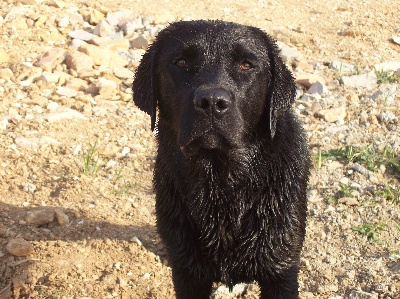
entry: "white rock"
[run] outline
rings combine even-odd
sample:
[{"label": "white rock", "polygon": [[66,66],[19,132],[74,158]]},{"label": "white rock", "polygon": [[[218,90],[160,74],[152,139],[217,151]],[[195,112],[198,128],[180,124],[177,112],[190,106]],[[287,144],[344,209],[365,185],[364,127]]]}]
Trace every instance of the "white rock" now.
[{"label": "white rock", "polygon": [[94,64],[94,63],[93,59],[84,53],[74,50],[69,50],[66,56],[66,63],[68,68],[77,71],[78,73],[87,70],[91,70]]},{"label": "white rock", "polygon": [[134,72],[126,68],[124,68],[114,67],[113,69],[114,75],[120,79],[133,79],[134,75]]},{"label": "white rock", "polygon": [[101,87],[110,86],[116,89],[117,87],[117,83],[114,81],[106,79],[101,77],[101,78],[98,79],[98,85],[101,89]]},{"label": "white rock", "polygon": [[368,87],[373,86],[377,84],[377,77],[374,71],[365,74],[349,76],[342,76],[341,81],[343,85],[356,88],[359,87],[367,88]]},{"label": "white rock", "polygon": [[58,86],[56,91],[56,95],[57,94],[61,96],[64,96],[72,98],[76,96],[78,92],[76,90],[66,87]]},{"label": "white rock", "polygon": [[361,291],[355,290],[354,290],[349,294],[348,299],[378,299],[378,295]]},{"label": "white rock", "polygon": [[73,39],[71,42],[70,46],[71,48],[76,50],[81,46],[84,44],[86,44],[86,42],[82,40],[78,39]]},{"label": "white rock", "polygon": [[219,287],[214,291],[212,295],[216,298],[222,298],[231,299],[236,298],[244,293],[245,289],[246,291],[247,284],[241,283],[236,285],[235,285],[232,290],[232,292],[229,291],[229,287],[228,289],[225,285],[223,285]]},{"label": "white rock", "polygon": [[56,110],[50,113],[44,114],[38,117],[38,120],[46,120],[51,123],[54,122],[66,119],[77,119],[86,120],[86,117],[81,113],[75,110],[66,107],[60,106],[56,109]]},{"label": "white rock", "polygon": [[115,34],[115,28],[109,24],[106,20],[101,20],[96,26],[93,31],[93,34],[97,35],[101,37],[108,36]]},{"label": "white rock", "polygon": [[303,56],[299,51],[298,53],[297,49],[289,47],[289,46],[282,42],[278,41],[277,44],[281,51],[281,55],[283,59],[286,63],[289,63],[293,61],[300,61]]},{"label": "white rock", "polygon": [[56,111],[58,109],[59,105],[57,102],[51,102],[47,105],[46,109],[47,109],[53,112],[54,111]]},{"label": "white rock", "polygon": [[70,17],[64,14],[64,15],[61,16],[58,21],[58,27],[62,28],[66,28],[70,23],[69,21]]},{"label": "white rock", "polygon": [[129,64],[129,61],[128,61],[123,58],[116,52],[111,50],[103,49],[99,47],[89,44],[83,44],[78,50],[84,53],[90,58],[93,60],[94,64],[103,66],[107,66],[124,67]]},{"label": "white rock", "polygon": [[79,40],[89,41],[95,37],[98,36],[84,30],[78,29],[80,30],[76,30],[69,33],[69,36],[72,38],[81,39]]},{"label": "white rock", "polygon": [[82,25],[84,24],[84,20],[82,15],[78,13],[71,13],[69,17],[69,21],[73,26]]},{"label": "white rock", "polygon": [[125,156],[130,152],[130,148],[128,147],[124,147],[121,153],[123,155],[121,156]]},{"label": "white rock", "polygon": [[132,242],[136,243],[140,246],[142,246],[142,242],[140,241],[138,237],[134,236],[131,240]]},{"label": "white rock", "polygon": [[379,118],[382,122],[386,124],[391,123],[393,123],[396,119],[396,117],[392,111],[385,111],[380,114]]},{"label": "white rock", "polygon": [[331,65],[333,69],[334,69],[340,73],[338,74],[350,73],[354,71],[355,67],[355,65],[354,64],[346,63],[338,61],[333,61]]},{"label": "white rock", "polygon": [[374,65],[375,70],[379,72],[396,71],[399,69],[400,69],[400,61],[396,61],[392,62],[384,62],[377,64]]}]

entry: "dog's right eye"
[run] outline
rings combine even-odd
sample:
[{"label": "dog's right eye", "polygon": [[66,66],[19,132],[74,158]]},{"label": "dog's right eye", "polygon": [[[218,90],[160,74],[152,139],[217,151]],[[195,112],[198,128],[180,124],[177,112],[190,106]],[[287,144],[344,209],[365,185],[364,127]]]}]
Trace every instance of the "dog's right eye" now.
[{"label": "dog's right eye", "polygon": [[178,67],[183,68],[187,66],[187,64],[185,60],[183,59],[178,59],[175,63]]}]

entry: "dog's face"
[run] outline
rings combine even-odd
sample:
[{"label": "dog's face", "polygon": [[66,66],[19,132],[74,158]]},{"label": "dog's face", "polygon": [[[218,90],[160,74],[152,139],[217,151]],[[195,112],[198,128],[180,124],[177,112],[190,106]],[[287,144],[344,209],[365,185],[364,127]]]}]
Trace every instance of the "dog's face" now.
[{"label": "dog's face", "polygon": [[176,141],[184,153],[211,150],[225,151],[232,149],[246,147],[257,135],[268,134],[273,139],[277,120],[281,111],[289,108],[294,98],[295,89],[291,74],[284,65],[272,40],[264,33],[256,28],[218,21],[177,22],[160,33],[155,43],[148,49],[137,71],[134,83],[134,99],[138,107],[150,114],[154,125],[156,104],[159,108],[159,119],[167,124],[176,136]]}]

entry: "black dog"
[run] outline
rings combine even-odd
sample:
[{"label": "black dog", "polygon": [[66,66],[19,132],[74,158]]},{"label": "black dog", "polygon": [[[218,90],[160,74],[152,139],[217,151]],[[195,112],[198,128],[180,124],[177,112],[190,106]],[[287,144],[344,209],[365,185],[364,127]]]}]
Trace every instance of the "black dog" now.
[{"label": "black dog", "polygon": [[[300,254],[305,233],[306,211],[306,189],[309,172],[309,156],[303,131],[291,108],[295,95],[295,85],[291,74],[282,61],[276,43],[260,29],[237,24],[218,21],[176,22],[160,32],[156,41],[147,50],[137,71],[133,86],[135,104],[151,116],[152,129],[156,129],[158,152],[154,175],[158,232],[168,249],[175,290],[177,298],[209,298],[213,282],[222,282],[231,287],[236,283],[258,281],[262,298],[298,298],[298,271]],[[158,122],[155,122],[157,106],[159,111]]]}]

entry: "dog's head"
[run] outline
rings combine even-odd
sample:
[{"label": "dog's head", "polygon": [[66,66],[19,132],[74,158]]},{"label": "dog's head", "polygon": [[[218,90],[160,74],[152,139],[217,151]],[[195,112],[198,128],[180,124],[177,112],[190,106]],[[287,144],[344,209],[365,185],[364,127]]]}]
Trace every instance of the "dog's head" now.
[{"label": "dog's head", "polygon": [[266,136],[273,139],[275,135],[277,122],[282,112],[290,108],[295,96],[295,86],[292,75],[281,59],[275,42],[266,34],[257,28],[219,21],[193,21],[189,22],[177,22],[160,32],[155,42],[148,48],[137,70],[133,86],[135,104],[142,110],[150,115],[153,130],[155,126],[157,105],[159,109],[159,121],[165,123],[176,135],[177,142],[183,151],[203,149],[214,149],[221,150],[246,147],[256,136]]}]

